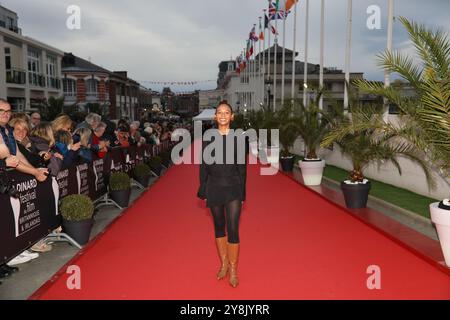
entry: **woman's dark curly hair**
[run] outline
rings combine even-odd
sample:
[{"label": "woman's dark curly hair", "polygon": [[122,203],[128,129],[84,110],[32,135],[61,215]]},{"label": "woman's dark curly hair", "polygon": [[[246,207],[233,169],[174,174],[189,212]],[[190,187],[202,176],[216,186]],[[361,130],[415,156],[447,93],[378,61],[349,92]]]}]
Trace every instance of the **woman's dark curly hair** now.
[{"label": "woman's dark curly hair", "polygon": [[230,110],[232,115],[234,113],[233,110],[232,106],[229,104],[227,100],[223,100],[220,102],[219,103],[216,109],[216,113],[217,115],[217,110],[220,106],[224,105],[228,107]]}]

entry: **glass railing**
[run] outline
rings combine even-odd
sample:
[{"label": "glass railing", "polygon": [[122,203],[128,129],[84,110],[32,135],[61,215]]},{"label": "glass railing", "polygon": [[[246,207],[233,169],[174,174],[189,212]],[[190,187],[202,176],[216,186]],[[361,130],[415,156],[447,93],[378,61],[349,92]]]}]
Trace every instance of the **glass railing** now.
[{"label": "glass railing", "polygon": [[33,73],[34,72],[29,72],[29,84],[32,85],[42,87],[46,87],[46,81],[45,77],[43,74]]},{"label": "glass railing", "polygon": [[26,73],[24,70],[16,69],[8,69],[10,70],[6,70],[6,81],[7,83],[18,84],[22,85],[26,83]]},{"label": "glass railing", "polygon": [[49,88],[60,89],[61,89],[61,80],[59,78],[51,77],[47,77],[47,85]]}]

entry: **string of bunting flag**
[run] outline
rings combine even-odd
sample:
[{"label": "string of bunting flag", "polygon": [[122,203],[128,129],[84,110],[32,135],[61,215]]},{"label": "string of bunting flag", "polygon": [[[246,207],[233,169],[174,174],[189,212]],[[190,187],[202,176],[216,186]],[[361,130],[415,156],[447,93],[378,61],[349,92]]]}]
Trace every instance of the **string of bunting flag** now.
[{"label": "string of bunting flag", "polygon": [[192,86],[196,85],[206,83],[216,82],[218,80],[211,80],[191,81],[151,81],[141,80],[138,82],[143,83],[155,85],[167,85],[165,86],[172,85]]}]

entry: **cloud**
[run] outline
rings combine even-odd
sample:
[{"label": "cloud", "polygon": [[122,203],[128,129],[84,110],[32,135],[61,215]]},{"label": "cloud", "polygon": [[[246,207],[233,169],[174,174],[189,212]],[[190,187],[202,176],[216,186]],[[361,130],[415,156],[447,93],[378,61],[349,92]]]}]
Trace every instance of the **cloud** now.
[{"label": "cloud", "polygon": [[[135,0],[128,2],[121,0],[4,0],[2,5],[17,12],[23,33],[62,50],[73,53],[111,70],[127,70],[131,78],[140,81],[179,81],[212,80],[217,78],[219,62],[237,56],[245,45],[245,41],[253,24],[258,22],[266,3],[260,0],[171,0]],[[386,0],[354,0],[353,19],[352,71],[365,73],[366,78],[378,80],[383,79],[383,73],[376,65],[375,54],[384,51],[386,44]],[[326,1],[326,27],[325,64],[343,69],[344,63],[347,0]],[[421,22],[449,29],[450,23],[446,13],[450,11],[450,3],[446,0],[395,0],[395,16],[403,15]],[[309,54],[310,62],[319,63],[320,1],[311,1]],[[380,5],[382,16],[382,30],[369,31],[366,26],[367,15],[366,10],[369,5]],[[77,31],[68,30],[65,25],[68,17],[66,10],[69,5],[79,5],[82,11],[82,29]],[[297,49],[300,53],[299,59],[303,60],[304,50],[304,33],[305,1],[300,1],[298,8],[298,24]],[[407,34],[396,21],[394,32],[394,48],[407,42]],[[286,47],[293,48],[293,13],[286,22]],[[191,87],[174,87],[175,90],[210,89],[214,87],[214,82]],[[155,85],[152,89],[162,89]]]}]

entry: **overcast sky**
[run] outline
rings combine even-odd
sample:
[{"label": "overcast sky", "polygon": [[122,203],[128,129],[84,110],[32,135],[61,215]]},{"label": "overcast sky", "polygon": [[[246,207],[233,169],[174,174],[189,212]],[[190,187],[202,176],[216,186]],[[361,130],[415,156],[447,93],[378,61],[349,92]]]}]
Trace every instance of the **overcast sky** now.
[{"label": "overcast sky", "polygon": [[[130,77],[155,90],[160,90],[161,86],[151,84],[145,81],[199,81],[216,80],[220,61],[236,57],[242,51],[252,25],[257,22],[267,4],[265,0],[81,0],[1,0],[2,5],[18,13],[22,33],[65,51],[87,59],[110,70],[127,70]],[[381,80],[383,75],[376,66],[375,55],[384,50],[386,43],[386,28],[387,0],[355,0],[353,6],[353,41],[351,71],[364,72],[367,79]],[[344,64],[346,17],[346,0],[326,0],[325,65],[342,69]],[[450,0],[395,0],[395,15],[408,17],[431,26],[450,30]],[[319,63],[319,44],[320,0],[310,0],[310,63]],[[370,31],[366,26],[367,8],[371,5],[379,5],[382,13],[382,29]],[[298,11],[298,26],[297,49],[300,53],[299,59],[303,60],[305,1],[300,0]],[[69,30],[65,24],[69,16],[66,12],[69,5],[78,5],[81,10],[81,30]],[[408,38],[400,23],[396,22],[394,26],[394,49],[411,51]],[[190,91],[196,89],[215,89],[215,82],[205,82],[194,86],[185,87],[171,86],[174,91]],[[293,48],[293,14],[287,19],[286,48]]]}]

